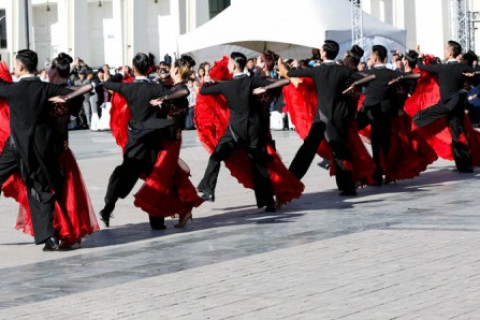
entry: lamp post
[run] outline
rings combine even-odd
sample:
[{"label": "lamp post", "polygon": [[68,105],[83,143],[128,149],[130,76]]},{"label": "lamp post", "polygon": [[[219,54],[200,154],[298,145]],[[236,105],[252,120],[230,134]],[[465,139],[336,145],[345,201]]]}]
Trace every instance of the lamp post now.
[{"label": "lamp post", "polygon": [[26,41],[27,49],[30,49],[30,35],[29,12],[29,0],[24,0],[24,4],[25,8],[24,7],[25,12],[25,16],[26,32]]}]

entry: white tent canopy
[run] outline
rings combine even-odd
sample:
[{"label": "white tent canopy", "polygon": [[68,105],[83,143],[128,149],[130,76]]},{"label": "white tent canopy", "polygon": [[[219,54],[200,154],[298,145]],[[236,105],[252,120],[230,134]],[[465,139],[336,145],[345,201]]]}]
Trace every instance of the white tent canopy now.
[{"label": "white tent canopy", "polygon": [[[312,47],[319,47],[327,39],[335,40],[345,49],[351,45],[351,3],[347,0],[241,0],[237,1],[213,19],[193,31],[179,37],[178,48],[180,53],[192,53],[196,59],[211,57],[216,60],[233,49],[238,49],[250,56],[254,53],[262,52],[266,49],[270,49],[286,57],[308,57]],[[397,48],[401,50],[405,50],[406,32],[384,23],[368,14],[364,13],[363,21],[364,44],[366,48],[373,43],[386,45],[390,49]]]}]

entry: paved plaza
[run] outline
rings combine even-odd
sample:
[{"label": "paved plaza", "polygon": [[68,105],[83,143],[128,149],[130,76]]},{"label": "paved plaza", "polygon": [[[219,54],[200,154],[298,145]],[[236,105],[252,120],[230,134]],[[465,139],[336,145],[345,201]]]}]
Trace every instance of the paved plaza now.
[{"label": "paved plaza", "polygon": [[[33,238],[14,229],[18,207],[12,199],[0,198],[0,319],[293,319],[480,319],[480,191],[479,170],[473,174],[452,173],[453,163],[439,160],[417,179],[398,182],[389,186],[361,188],[357,197],[340,197],[328,172],[313,163],[305,178],[306,191],[303,196],[276,213],[264,213],[255,207],[253,191],[244,189],[223,167],[220,174],[215,203],[206,203],[194,211],[194,221],[184,229],[174,229],[175,219],[167,219],[167,231],[151,231],[146,214],[133,206],[133,196],[119,202],[109,229],[104,229],[85,239],[80,249],[60,252],[42,252],[41,247],[33,245]],[[110,133],[81,132],[71,132],[71,147],[77,157],[97,213],[102,207],[108,177],[121,160],[120,150],[114,143]],[[181,156],[190,166],[194,185],[198,183],[206,166],[208,155],[197,139],[195,131],[184,133],[184,145]],[[278,150],[288,165],[301,142],[295,132],[274,132]]]}]

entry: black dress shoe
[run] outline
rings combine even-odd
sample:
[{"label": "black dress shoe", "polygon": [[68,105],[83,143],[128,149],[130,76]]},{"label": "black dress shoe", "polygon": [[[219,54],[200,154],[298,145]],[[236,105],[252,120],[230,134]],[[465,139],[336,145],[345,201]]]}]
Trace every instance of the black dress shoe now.
[{"label": "black dress shoe", "polygon": [[269,205],[265,208],[264,212],[272,213],[276,212],[276,210],[275,205]]},{"label": "black dress shoe", "polygon": [[58,239],[54,236],[53,236],[49,238],[48,238],[43,249],[43,251],[59,251],[60,249],[60,247]]},{"label": "black dress shoe", "polygon": [[322,161],[318,163],[318,167],[319,166],[324,169],[327,170],[329,170],[331,165],[329,160],[323,159]]},{"label": "black dress shoe", "polygon": [[204,192],[201,197],[204,201],[214,202],[215,200],[215,195],[212,193],[210,193]]},{"label": "black dress shoe", "polygon": [[115,207],[115,205],[112,205],[106,204],[104,208],[104,209],[101,210],[99,214],[100,216],[100,220],[103,221],[106,227],[109,227],[110,223],[109,223],[111,216],[112,218],[112,213]]},{"label": "black dress shoe", "polygon": [[343,196],[356,196],[357,194],[356,190],[354,189],[348,189],[350,190],[346,189],[348,190],[344,190],[340,192],[340,195]]},{"label": "black dress shoe", "polygon": [[100,220],[103,221],[106,227],[109,227],[109,223],[111,215],[111,212],[110,212],[103,210],[99,212],[100,218]]},{"label": "black dress shoe", "polygon": [[149,215],[149,219],[150,225],[152,230],[163,230],[167,228],[164,223],[164,218],[162,217],[154,217]]}]

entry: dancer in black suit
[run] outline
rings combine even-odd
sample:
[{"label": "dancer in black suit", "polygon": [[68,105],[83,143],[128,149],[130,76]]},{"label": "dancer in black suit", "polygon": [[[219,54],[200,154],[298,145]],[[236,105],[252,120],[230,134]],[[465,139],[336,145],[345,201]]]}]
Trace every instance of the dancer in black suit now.
[{"label": "dancer in black suit", "polygon": [[[61,193],[62,179],[58,161],[60,150],[58,140],[60,135],[56,130],[56,119],[50,116],[51,105],[48,99],[55,96],[68,94],[72,91],[62,86],[42,82],[35,74],[38,62],[37,54],[30,50],[20,50],[17,54],[15,62],[15,73],[20,82],[10,84],[2,83],[0,87],[0,96],[8,101],[10,108],[10,120],[11,134],[0,156],[0,187],[13,174],[19,171],[26,185],[34,232],[35,244],[45,244],[44,251],[50,251],[59,250],[59,245],[53,225],[54,203],[57,195]],[[68,105],[75,108],[83,101],[83,97],[78,97]]]},{"label": "dancer in black suit", "polygon": [[[351,170],[345,167],[345,161],[351,160],[352,156],[347,148],[348,136],[348,124],[354,114],[342,93],[348,86],[349,81],[354,77],[360,79],[352,84],[355,86],[373,80],[375,76],[369,77],[363,77],[355,72],[352,68],[336,64],[334,60],[339,53],[339,45],[335,41],[327,40],[322,47],[321,52],[323,62],[320,66],[312,68],[292,70],[288,71],[287,77],[310,77],[314,79],[316,87],[318,108],[311,128],[303,144],[297,152],[290,166],[289,170],[300,179],[305,175],[324,137],[331,147],[334,154],[337,185],[341,195],[356,195],[356,192]],[[355,45],[349,52],[359,60],[363,54],[363,50]]]},{"label": "dancer in black suit", "polygon": [[272,186],[266,164],[269,158],[266,152],[265,140],[262,135],[264,131],[261,127],[261,111],[254,102],[253,89],[265,87],[271,89],[285,84],[289,81],[278,81],[273,84],[269,81],[258,77],[248,77],[244,71],[247,60],[242,53],[233,52],[230,57],[228,69],[234,75],[232,80],[216,83],[205,83],[202,87],[200,93],[204,95],[211,94],[221,94],[225,96],[231,113],[228,127],[226,133],[222,136],[210,158],[203,178],[197,189],[203,193],[202,198],[208,201],[215,201],[214,193],[220,168],[220,163],[231,155],[236,148],[241,148],[245,150],[250,160],[255,193],[258,208],[266,207],[266,211],[275,212],[275,204]]},{"label": "dancer in black suit", "polygon": [[440,89],[440,101],[435,105],[419,112],[412,118],[419,127],[427,126],[439,119],[446,117],[450,131],[452,135],[452,150],[458,172],[473,172],[472,160],[470,154],[469,146],[461,141],[461,137],[465,135],[464,120],[466,93],[461,92],[464,87],[465,73],[469,73],[474,70],[466,64],[460,63],[456,60],[457,56],[461,54],[462,49],[460,44],[454,41],[449,41],[445,49],[446,64],[425,65],[422,59],[418,59],[418,66],[420,70],[435,73],[438,77],[438,82]]},{"label": "dancer in black suit", "polygon": [[[101,219],[108,228],[116,202],[120,198],[124,198],[130,193],[141,174],[149,175],[153,168],[160,148],[162,139],[176,139],[178,126],[175,121],[162,117],[159,109],[151,106],[149,101],[161,97],[165,100],[173,99],[188,95],[188,91],[180,86],[178,92],[173,92],[163,86],[150,82],[146,76],[149,64],[147,55],[140,53],[133,58],[133,69],[136,79],[131,83],[114,82],[122,79],[122,75],[117,75],[114,80],[104,82],[104,88],[121,93],[126,99],[131,112],[131,118],[129,122],[128,139],[123,157],[123,162],[115,169],[110,178],[105,197],[105,206],[100,213]],[[164,218],[149,216],[152,229],[164,229]],[[168,97],[163,96],[168,93]]]},{"label": "dancer in black suit", "polygon": [[366,85],[365,99],[361,109],[357,115],[357,121],[359,130],[364,128],[368,125],[371,125],[371,140],[373,159],[376,165],[376,170],[373,176],[375,186],[380,186],[383,181],[384,168],[382,166],[382,158],[386,161],[390,145],[391,125],[391,117],[398,115],[398,109],[393,100],[395,96],[394,87],[389,84],[403,75],[401,71],[396,71],[386,68],[385,63],[388,56],[387,49],[383,46],[374,44],[370,58],[371,69],[364,71],[365,74],[371,75],[375,75],[375,79]]}]

